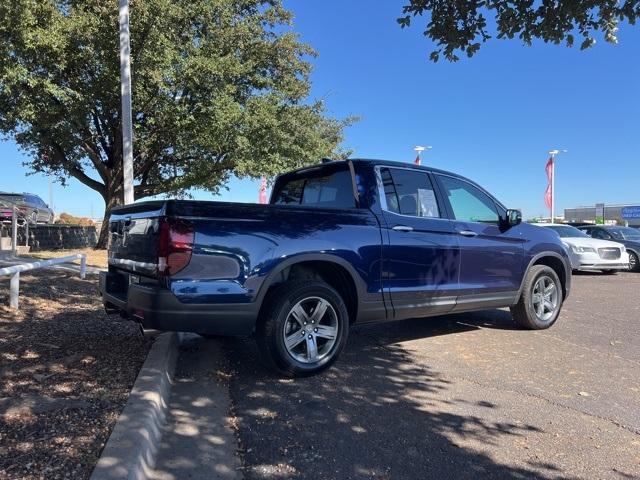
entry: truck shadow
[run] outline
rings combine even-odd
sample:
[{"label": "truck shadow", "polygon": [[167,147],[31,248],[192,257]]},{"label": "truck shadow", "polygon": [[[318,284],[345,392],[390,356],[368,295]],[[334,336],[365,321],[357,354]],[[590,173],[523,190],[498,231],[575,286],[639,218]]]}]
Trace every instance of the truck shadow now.
[{"label": "truck shadow", "polygon": [[508,446],[516,437],[522,439],[543,431],[537,426],[515,421],[500,415],[500,405],[486,399],[462,399],[452,391],[453,382],[427,364],[420,364],[397,342],[481,328],[490,318],[498,328],[507,328],[508,312],[494,311],[487,314],[444,317],[430,320],[412,320],[391,324],[359,327],[352,331],[349,344],[335,366],[321,375],[302,379],[287,379],[276,376],[265,370],[253,342],[245,339],[222,340],[232,369],[231,393],[246,478],[347,479],[468,479],[487,478],[510,479],[541,478],[568,478],[556,464],[527,462],[525,457],[515,465],[500,463],[483,451],[483,446]]},{"label": "truck shadow", "polygon": [[482,328],[498,330],[518,330],[522,329],[513,320],[509,311],[493,309],[468,313],[461,313],[422,318],[416,318],[398,321],[376,323],[354,326],[352,332],[373,337],[381,344],[389,344],[437,336],[477,330]]}]

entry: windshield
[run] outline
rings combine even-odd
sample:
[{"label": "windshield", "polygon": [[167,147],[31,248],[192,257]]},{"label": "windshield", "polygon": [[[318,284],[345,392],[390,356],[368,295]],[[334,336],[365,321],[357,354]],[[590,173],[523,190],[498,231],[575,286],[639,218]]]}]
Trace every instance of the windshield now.
[{"label": "windshield", "polygon": [[640,241],[640,231],[632,228],[626,227],[619,227],[615,228],[610,228],[606,230],[614,239],[621,240],[631,240]]},{"label": "windshield", "polygon": [[574,227],[566,225],[555,225],[551,226],[544,226],[555,231],[556,231],[561,238],[567,238],[580,237],[580,238],[584,237],[589,238],[587,234],[581,231]]}]

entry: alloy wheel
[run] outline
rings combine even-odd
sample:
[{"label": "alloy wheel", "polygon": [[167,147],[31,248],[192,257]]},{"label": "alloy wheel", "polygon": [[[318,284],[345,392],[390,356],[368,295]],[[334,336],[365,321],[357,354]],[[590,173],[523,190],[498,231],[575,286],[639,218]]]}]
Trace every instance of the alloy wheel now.
[{"label": "alloy wheel", "polygon": [[537,279],[534,285],[533,292],[531,299],[533,309],[538,319],[542,322],[548,322],[552,320],[558,308],[558,287],[553,279],[550,276],[544,275]]},{"label": "alloy wheel", "polygon": [[310,364],[318,362],[330,355],[337,340],[339,323],[338,315],[330,302],[320,297],[313,296],[305,298],[296,303],[290,310],[284,323],[283,334],[284,345],[287,352],[290,356],[301,363]]}]

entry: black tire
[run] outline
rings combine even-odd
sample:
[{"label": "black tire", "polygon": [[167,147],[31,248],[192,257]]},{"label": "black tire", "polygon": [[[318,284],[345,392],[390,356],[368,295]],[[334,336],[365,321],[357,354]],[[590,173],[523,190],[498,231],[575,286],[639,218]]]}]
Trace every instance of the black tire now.
[{"label": "black tire", "polygon": [[629,255],[629,260],[630,270],[636,272],[640,271],[640,262],[638,256],[638,254],[633,251],[628,251]]},{"label": "black tire", "polygon": [[[544,329],[548,328],[555,323],[559,315],[563,301],[563,295],[562,286],[559,277],[553,269],[544,265],[535,265],[529,270],[525,279],[521,296],[517,304],[511,308],[511,312],[514,319],[523,328],[535,330]],[[548,318],[540,318],[534,306],[534,291],[537,287],[538,281],[543,279],[547,279],[555,285],[556,299],[555,307]],[[543,316],[546,314],[543,305]]]},{"label": "black tire", "polygon": [[[321,281],[309,280],[283,284],[270,292],[258,322],[257,331],[257,344],[265,361],[271,369],[284,375],[302,377],[316,374],[330,367],[336,360],[346,344],[349,328],[348,311],[340,295],[329,285]],[[331,308],[326,307],[325,312],[318,322],[327,322],[329,318],[334,324],[325,326],[335,333],[334,339],[326,339],[312,330],[319,330],[310,325],[316,309],[305,312],[305,321],[309,321],[309,327],[305,327],[306,323],[297,326],[292,310],[300,304],[304,309],[309,307],[304,303],[316,301],[328,302]],[[285,337],[290,327],[290,338],[300,332],[305,344],[301,341],[292,350],[299,348],[307,352],[305,361],[298,360],[306,353],[291,353],[285,344]],[[309,353],[309,344],[315,345],[315,353]],[[317,361],[311,360],[314,355],[318,357]]]}]

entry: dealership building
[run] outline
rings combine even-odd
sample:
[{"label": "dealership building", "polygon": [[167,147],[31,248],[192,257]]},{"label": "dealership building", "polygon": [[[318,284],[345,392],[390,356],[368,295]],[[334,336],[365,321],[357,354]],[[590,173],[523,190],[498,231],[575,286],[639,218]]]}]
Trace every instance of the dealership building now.
[{"label": "dealership building", "polygon": [[573,208],[568,208],[564,210],[564,216],[565,222],[574,223],[595,223],[597,218],[602,216],[605,223],[613,223],[613,221],[623,225],[627,221],[629,226],[640,226],[640,202],[635,204],[613,205],[599,204],[592,206],[584,206]]}]

